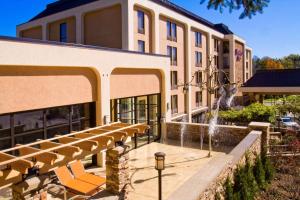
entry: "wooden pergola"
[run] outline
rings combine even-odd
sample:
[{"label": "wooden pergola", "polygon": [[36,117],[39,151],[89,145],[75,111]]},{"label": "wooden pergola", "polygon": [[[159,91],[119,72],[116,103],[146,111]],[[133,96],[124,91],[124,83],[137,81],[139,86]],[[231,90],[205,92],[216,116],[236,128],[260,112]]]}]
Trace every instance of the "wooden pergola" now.
[{"label": "wooden pergola", "polygon": [[[41,175],[52,171],[57,167],[65,165],[72,161],[82,159],[90,155],[94,155],[111,148],[114,148],[118,142],[125,142],[128,137],[135,138],[135,146],[137,148],[136,139],[139,134],[145,134],[150,127],[144,124],[136,124],[132,125],[118,122],[111,124],[88,129],[81,131],[72,133],[65,135],[57,135],[51,139],[41,140],[28,144],[22,145],[19,144],[12,148],[0,151],[0,188],[7,187],[22,181],[24,176],[26,177],[30,169],[34,168],[38,170]],[[9,154],[10,151],[13,155]]]}]

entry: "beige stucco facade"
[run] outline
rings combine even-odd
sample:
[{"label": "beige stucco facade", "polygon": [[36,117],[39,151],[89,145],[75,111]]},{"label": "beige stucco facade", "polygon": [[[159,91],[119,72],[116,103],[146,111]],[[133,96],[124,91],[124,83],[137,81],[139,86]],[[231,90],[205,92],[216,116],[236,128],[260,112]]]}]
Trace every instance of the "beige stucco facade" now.
[{"label": "beige stucco facade", "polygon": [[[195,51],[200,51],[202,54],[202,66],[201,70],[207,68],[209,58],[217,55],[219,64],[222,69],[224,56],[228,56],[229,68],[225,70],[229,75],[231,82],[245,81],[246,73],[248,73],[249,79],[252,75],[252,50],[246,46],[246,42],[239,37],[233,34],[229,34],[225,35],[215,29],[181,13],[150,0],[111,0],[109,1],[97,1],[73,8],[51,15],[23,24],[17,27],[17,35],[23,37],[22,31],[38,26],[42,27],[42,39],[47,41],[47,36],[49,24],[62,19],[66,19],[72,17],[76,19],[76,43],[103,46],[135,51],[138,49],[138,40],[145,41],[145,53],[149,52],[159,54],[166,54],[168,44],[169,45],[177,48],[177,66],[171,66],[168,72],[168,78],[170,75],[170,71],[178,71],[178,85],[187,83],[198,69],[195,65]],[[214,93],[209,94],[205,88],[202,91],[202,105],[196,106],[195,93],[201,89],[190,85],[185,93],[182,86],[167,92],[171,95],[178,95],[178,113],[174,113],[173,120],[179,115],[184,116],[190,121],[195,110],[204,110],[213,106],[215,99]],[[171,41],[167,39],[166,28],[166,20],[170,20],[177,25],[177,41]],[[138,25],[137,12],[139,9],[145,13],[145,32],[142,34],[138,32],[137,23]],[[195,36],[193,32],[197,30],[202,33],[202,43],[201,47],[194,47]],[[224,55],[223,50],[223,42],[229,42],[229,52]],[[219,50],[217,53],[214,48],[214,41],[217,37],[219,41]],[[243,56],[241,60],[237,60],[236,50],[242,50]],[[246,61],[246,49],[250,56]],[[203,73],[203,80],[206,80],[207,74]],[[166,82],[170,89],[170,80]],[[148,58],[147,62],[152,62]],[[170,101],[165,102],[170,105]]]},{"label": "beige stucco facade", "polygon": [[[96,120],[98,125],[103,124],[105,116],[110,116],[110,98],[119,98],[157,93],[161,93],[161,112],[167,121],[171,119],[170,110],[167,109],[167,102],[169,102],[170,92],[168,81],[169,81],[169,59],[164,56],[160,56],[143,54],[98,48],[89,48],[81,46],[53,44],[1,38],[0,45],[3,52],[0,57],[0,82],[1,86],[0,91],[0,114],[12,113],[16,112],[68,105],[91,102],[95,102],[97,111]],[[125,91],[124,84],[128,87]],[[156,84],[148,84],[153,81]]]},{"label": "beige stucco facade", "polygon": [[53,41],[60,41],[60,24],[65,23],[66,23],[67,27],[67,42],[70,43],[75,43],[76,41],[76,18],[74,17],[68,17],[70,18],[62,19],[48,24],[48,40]]}]

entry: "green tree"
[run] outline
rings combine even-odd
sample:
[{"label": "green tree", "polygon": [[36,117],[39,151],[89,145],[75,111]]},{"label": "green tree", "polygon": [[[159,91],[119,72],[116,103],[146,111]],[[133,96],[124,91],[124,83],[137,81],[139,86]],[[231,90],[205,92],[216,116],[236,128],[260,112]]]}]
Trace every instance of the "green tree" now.
[{"label": "green tree", "polygon": [[228,176],[225,182],[224,186],[225,196],[225,200],[233,200],[233,185],[231,180],[229,176]]},{"label": "green tree", "polygon": [[253,167],[250,160],[249,154],[247,154],[246,157],[245,171],[247,179],[248,187],[249,191],[249,195],[251,199],[254,199],[255,195],[259,190],[259,188],[254,175],[253,171]]},{"label": "green tree", "polygon": [[242,19],[246,17],[250,18],[258,13],[262,13],[264,8],[267,7],[270,1],[271,0],[201,0],[201,4],[208,1],[208,6],[207,4],[208,9],[211,9],[212,8],[221,12],[223,12],[224,8],[229,8],[230,13],[231,12],[234,10],[238,10],[243,9],[243,11],[240,15],[240,19]]},{"label": "green tree", "polygon": [[261,158],[258,154],[255,161],[254,170],[254,175],[257,183],[260,189],[265,189],[266,185],[265,178],[265,172]]},{"label": "green tree", "polygon": [[271,180],[273,180],[275,174],[275,170],[273,165],[272,164],[270,160],[267,156],[266,153],[263,153],[262,156],[262,161],[264,168],[265,172],[265,176],[266,182],[271,182]]},{"label": "green tree", "polygon": [[245,167],[238,166],[238,167],[235,172],[234,179],[234,194],[239,193],[239,199],[244,200],[252,200],[247,177],[247,174],[245,170]]}]

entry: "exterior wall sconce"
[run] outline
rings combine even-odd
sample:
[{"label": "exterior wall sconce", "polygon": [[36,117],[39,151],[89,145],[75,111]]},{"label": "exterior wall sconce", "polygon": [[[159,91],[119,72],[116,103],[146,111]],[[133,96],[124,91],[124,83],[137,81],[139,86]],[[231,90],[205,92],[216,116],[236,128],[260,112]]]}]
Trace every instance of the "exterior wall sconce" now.
[{"label": "exterior wall sconce", "polygon": [[162,170],[166,169],[165,168],[165,153],[161,152],[157,152],[156,154],[155,152],[155,168],[158,172],[158,192],[159,200],[162,200]]}]

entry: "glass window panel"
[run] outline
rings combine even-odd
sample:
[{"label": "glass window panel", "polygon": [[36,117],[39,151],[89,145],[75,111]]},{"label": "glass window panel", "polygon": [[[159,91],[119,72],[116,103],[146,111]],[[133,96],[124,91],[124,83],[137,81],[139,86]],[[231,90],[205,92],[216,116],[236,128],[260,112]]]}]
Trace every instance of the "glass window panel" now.
[{"label": "glass window panel", "polygon": [[60,25],[60,42],[67,42],[67,23],[63,23],[61,24]]},{"label": "glass window panel", "polygon": [[8,115],[4,115],[6,116],[0,116],[0,138],[7,137],[9,137],[11,135],[10,122],[10,116]]},{"label": "glass window panel", "polygon": [[141,40],[138,40],[138,51],[144,53],[145,51],[145,42]]},{"label": "glass window panel", "polygon": [[14,120],[15,134],[20,134],[26,132],[42,129],[43,129],[44,125],[43,115],[43,111],[41,110],[37,111],[34,111],[22,113],[14,114]]},{"label": "glass window panel", "polygon": [[176,62],[177,62],[177,48],[175,47],[172,48],[172,53],[173,61]]},{"label": "glass window panel", "polygon": [[133,123],[134,117],[134,108],[132,104],[132,98],[128,98],[124,99],[120,99],[119,104],[118,114],[119,116],[120,121],[127,123]]},{"label": "glass window panel", "polygon": [[44,139],[44,133],[41,129],[41,131],[37,131],[37,132],[26,135],[16,136],[15,140],[16,144],[26,144],[34,142],[38,139]]},{"label": "glass window panel", "polygon": [[5,139],[7,140],[0,140],[0,150],[4,150],[5,149],[11,148],[11,140],[9,139]]},{"label": "glass window panel", "polygon": [[63,125],[55,127],[52,128],[48,128],[47,131],[47,138],[52,138],[56,135],[64,135],[70,133],[70,129],[69,125]]},{"label": "glass window panel", "polygon": [[56,126],[56,125],[69,124],[69,117],[70,107],[68,106],[65,107],[53,108],[47,110],[46,119],[47,117],[47,127]]},{"label": "glass window panel", "polygon": [[175,39],[177,38],[177,25],[174,23],[171,24],[172,32],[172,38]]},{"label": "glass window panel", "polygon": [[143,31],[144,29],[145,24],[144,17],[144,12],[140,11],[138,11],[138,31]]},{"label": "glass window panel", "polygon": [[144,97],[137,97],[136,100],[137,104],[136,105],[136,114],[137,112],[136,121],[138,123],[143,123],[147,122],[147,114],[148,116],[147,109],[147,96],[142,96]]},{"label": "glass window panel", "polygon": [[170,38],[172,37],[171,24],[171,22],[169,21],[167,21],[167,37]]}]

